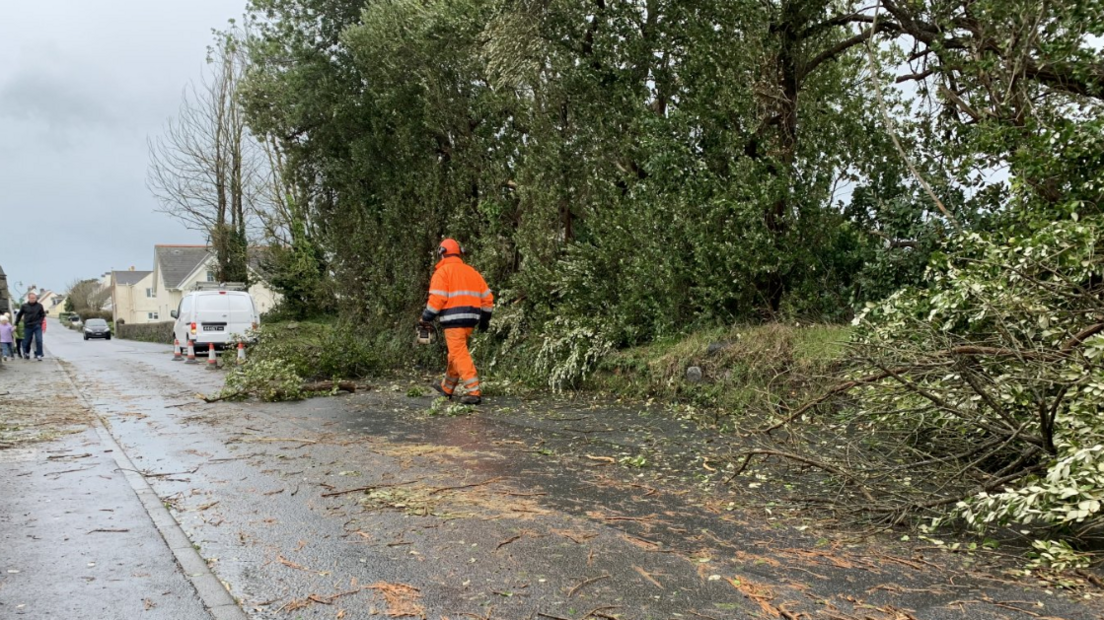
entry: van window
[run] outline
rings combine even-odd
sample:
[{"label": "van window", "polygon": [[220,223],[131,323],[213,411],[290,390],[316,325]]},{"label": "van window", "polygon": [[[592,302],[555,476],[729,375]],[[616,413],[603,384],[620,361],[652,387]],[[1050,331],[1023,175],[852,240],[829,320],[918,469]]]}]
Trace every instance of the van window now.
[{"label": "van window", "polygon": [[255,312],[252,299],[249,295],[230,295],[230,309],[234,312],[247,312],[252,315]]},{"label": "van window", "polygon": [[228,306],[227,295],[216,293],[203,293],[195,296],[195,305],[197,313],[209,313],[216,312],[221,315],[228,311]]}]

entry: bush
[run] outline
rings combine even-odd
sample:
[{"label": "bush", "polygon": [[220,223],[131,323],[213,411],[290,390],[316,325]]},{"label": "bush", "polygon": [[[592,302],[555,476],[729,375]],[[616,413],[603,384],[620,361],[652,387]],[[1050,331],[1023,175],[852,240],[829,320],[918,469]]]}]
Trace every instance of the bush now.
[{"label": "bush", "polygon": [[99,318],[109,322],[113,321],[114,317],[112,311],[95,311],[87,310],[80,312],[74,312],[70,313],[70,316],[75,315],[80,317],[82,321],[86,321],[92,318]]},{"label": "bush", "polygon": [[139,324],[121,324],[116,326],[114,335],[120,338],[164,344],[173,342],[173,330],[174,322],[163,322]]}]

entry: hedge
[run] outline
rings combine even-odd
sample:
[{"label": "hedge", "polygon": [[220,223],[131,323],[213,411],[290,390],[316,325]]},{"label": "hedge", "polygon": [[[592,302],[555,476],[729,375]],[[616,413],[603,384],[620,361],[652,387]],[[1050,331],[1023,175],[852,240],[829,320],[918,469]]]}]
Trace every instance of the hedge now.
[{"label": "hedge", "polygon": [[138,324],[125,324],[117,325],[115,335],[120,338],[149,342],[162,343],[171,343],[173,339],[173,331],[174,321]]}]

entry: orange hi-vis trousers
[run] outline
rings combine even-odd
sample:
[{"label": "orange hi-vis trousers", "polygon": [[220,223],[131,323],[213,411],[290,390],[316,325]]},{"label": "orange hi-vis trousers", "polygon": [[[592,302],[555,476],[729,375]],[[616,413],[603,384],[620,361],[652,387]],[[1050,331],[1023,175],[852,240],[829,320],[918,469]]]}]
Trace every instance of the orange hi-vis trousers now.
[{"label": "orange hi-vis trousers", "polygon": [[467,327],[465,328],[448,328],[444,330],[445,337],[448,353],[448,364],[446,374],[441,385],[443,390],[449,395],[453,394],[458,385],[462,384],[468,394],[472,396],[481,396],[480,385],[476,369],[468,348],[468,340],[475,328]]}]

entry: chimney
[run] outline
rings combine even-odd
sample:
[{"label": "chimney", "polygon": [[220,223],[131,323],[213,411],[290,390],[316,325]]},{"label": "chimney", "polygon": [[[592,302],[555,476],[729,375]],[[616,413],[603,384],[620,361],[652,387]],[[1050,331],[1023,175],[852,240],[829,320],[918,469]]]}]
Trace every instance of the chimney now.
[{"label": "chimney", "polygon": [[135,271],[135,267],[134,266],[130,266],[129,271]]}]

